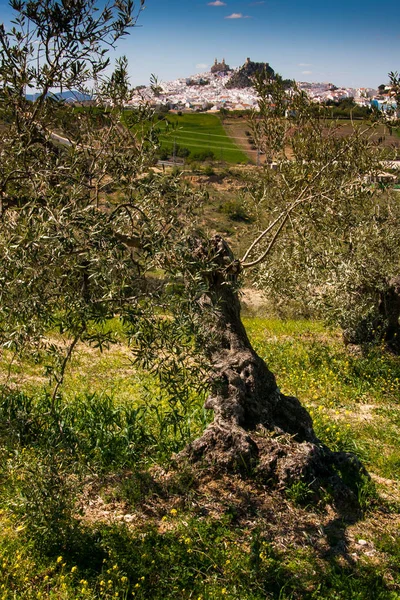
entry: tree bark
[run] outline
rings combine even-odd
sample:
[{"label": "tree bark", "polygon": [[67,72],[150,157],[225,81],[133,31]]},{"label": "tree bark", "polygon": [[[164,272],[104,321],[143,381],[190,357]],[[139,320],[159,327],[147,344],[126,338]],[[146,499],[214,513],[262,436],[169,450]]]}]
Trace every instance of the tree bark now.
[{"label": "tree bark", "polygon": [[382,291],[378,308],[382,323],[382,337],[387,349],[396,354],[400,354],[400,326],[399,322],[400,314],[400,275],[391,279],[388,283],[388,289],[383,293]]},{"label": "tree bark", "polygon": [[[204,407],[214,410],[214,419],[202,436],[190,444],[180,455],[194,462],[202,461],[220,468],[245,472],[255,472],[272,482],[284,486],[299,480],[315,482],[322,477],[338,480],[332,465],[345,461],[345,454],[333,453],[316,439],[310,415],[296,398],[282,394],[278,387],[274,376],[253,348],[241,320],[237,281],[241,264],[235,260],[228,246],[220,236],[215,236],[212,241],[216,267],[209,279],[209,292],[203,300],[212,309],[213,321],[210,336],[209,356],[213,369],[210,384],[210,392]],[[360,465],[355,458],[350,461],[359,471]]]},{"label": "tree bark", "polygon": [[343,340],[346,345],[351,344],[358,345],[362,347],[371,344],[382,344],[385,349],[397,355],[400,355],[400,276],[396,276],[386,281],[386,288],[382,291],[378,291],[373,288],[367,288],[367,292],[375,294],[376,300],[375,312],[372,317],[363,318],[354,327],[343,330]]}]

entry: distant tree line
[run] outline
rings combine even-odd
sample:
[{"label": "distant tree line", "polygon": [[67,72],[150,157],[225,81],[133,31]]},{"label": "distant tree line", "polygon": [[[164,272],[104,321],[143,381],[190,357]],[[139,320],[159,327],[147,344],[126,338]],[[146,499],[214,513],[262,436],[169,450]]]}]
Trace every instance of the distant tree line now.
[{"label": "distant tree line", "polygon": [[356,104],[353,97],[348,97],[336,101],[334,100],[328,100],[322,105],[330,109],[327,114],[327,118],[331,117],[335,119],[351,119],[349,118],[361,119],[370,118],[376,111],[375,107],[367,106],[361,106]]},{"label": "distant tree line", "polygon": [[189,86],[204,86],[209,84],[210,83],[208,79],[205,79],[201,78],[200,80],[192,80],[190,79],[186,81],[186,85]]},{"label": "distant tree line", "polygon": [[158,152],[158,156],[160,160],[168,160],[174,156],[178,158],[184,158],[188,162],[202,162],[215,160],[217,158],[212,150],[207,149],[200,151],[191,151],[186,147],[176,144],[174,149],[170,147],[161,147]]}]

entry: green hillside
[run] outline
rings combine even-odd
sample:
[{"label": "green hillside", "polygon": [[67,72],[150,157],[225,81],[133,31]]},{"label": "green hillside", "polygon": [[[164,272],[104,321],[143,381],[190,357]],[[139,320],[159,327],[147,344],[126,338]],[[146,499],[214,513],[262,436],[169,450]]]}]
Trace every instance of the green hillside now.
[{"label": "green hillside", "polygon": [[226,162],[232,164],[242,163],[247,164],[249,160],[248,156],[242,151],[237,146],[233,141],[226,133],[221,122],[220,118],[216,115],[202,113],[198,114],[167,115],[166,121],[160,121],[160,127],[162,131],[160,138],[163,148],[173,155],[175,144],[175,151],[177,156],[188,157],[195,159],[209,151],[212,152],[211,159]]}]

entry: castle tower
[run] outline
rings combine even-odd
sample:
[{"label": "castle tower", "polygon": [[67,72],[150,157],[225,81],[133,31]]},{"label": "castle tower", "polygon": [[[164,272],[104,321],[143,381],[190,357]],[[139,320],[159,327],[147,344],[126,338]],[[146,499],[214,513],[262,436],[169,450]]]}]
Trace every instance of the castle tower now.
[{"label": "castle tower", "polygon": [[218,62],[218,60],[216,57],[214,64],[211,68],[211,72],[214,73],[219,73],[217,72],[225,73],[229,71],[230,70],[229,65],[226,64],[225,59],[224,57],[221,62]]}]

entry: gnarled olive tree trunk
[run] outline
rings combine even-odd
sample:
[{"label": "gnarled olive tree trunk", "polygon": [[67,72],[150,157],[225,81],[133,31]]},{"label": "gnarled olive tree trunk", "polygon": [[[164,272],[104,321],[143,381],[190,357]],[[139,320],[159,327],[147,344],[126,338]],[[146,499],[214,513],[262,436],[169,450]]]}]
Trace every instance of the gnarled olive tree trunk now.
[{"label": "gnarled olive tree trunk", "polygon": [[400,276],[396,276],[388,281],[388,289],[380,294],[380,300],[378,309],[381,323],[378,323],[378,328],[380,325],[382,338],[387,348],[395,354],[400,354],[400,325],[399,321],[400,317]]},{"label": "gnarled olive tree trunk", "polygon": [[[215,257],[216,267],[209,279],[209,292],[203,302],[210,304],[213,315],[209,356],[213,369],[210,392],[204,407],[214,410],[214,419],[202,436],[190,444],[181,455],[188,457],[192,461],[200,461],[230,470],[255,471],[270,481],[280,485],[286,485],[297,480],[314,482],[321,477],[337,478],[332,468],[334,463],[340,464],[348,455],[332,453],[318,441],[313,429],[311,416],[295,397],[286,396],[280,392],[274,376],[252,347],[240,317],[240,304],[236,283],[240,270],[240,263],[235,260],[228,246],[220,236],[215,236],[211,242]],[[352,459],[353,467],[360,468],[358,461]]]},{"label": "gnarled olive tree trunk", "polygon": [[373,315],[359,320],[355,326],[347,328],[343,332],[343,340],[345,344],[351,344],[363,346],[371,344],[381,344],[389,351],[396,355],[400,354],[400,276],[396,276],[386,281],[386,285],[384,290],[377,291],[372,285],[365,290],[361,289],[360,292],[365,291],[375,298],[376,303]]}]

